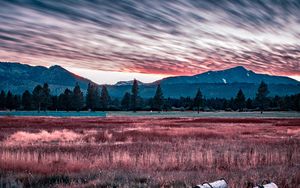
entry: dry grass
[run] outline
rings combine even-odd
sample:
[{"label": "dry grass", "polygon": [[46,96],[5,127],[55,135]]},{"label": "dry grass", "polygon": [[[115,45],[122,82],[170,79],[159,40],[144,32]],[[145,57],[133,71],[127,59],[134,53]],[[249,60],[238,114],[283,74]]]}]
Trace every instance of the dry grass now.
[{"label": "dry grass", "polygon": [[231,188],[244,187],[248,181],[260,182],[264,179],[270,179],[277,183],[281,188],[297,188],[300,184],[300,119],[296,119],[210,118],[140,118],[136,117],[90,118],[11,118],[0,118],[0,182],[10,182],[16,185],[22,185],[34,187],[62,187],[154,187],[188,187],[206,181],[212,181],[223,177],[227,179]]}]

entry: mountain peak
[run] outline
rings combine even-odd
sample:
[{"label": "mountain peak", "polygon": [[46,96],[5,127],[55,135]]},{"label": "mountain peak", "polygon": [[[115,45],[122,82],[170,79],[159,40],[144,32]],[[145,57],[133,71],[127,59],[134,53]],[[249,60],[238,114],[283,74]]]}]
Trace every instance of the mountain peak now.
[{"label": "mountain peak", "polygon": [[235,66],[237,67],[233,67],[228,69],[222,70],[224,71],[228,71],[232,70],[237,71],[250,71],[245,68],[246,67],[240,66]]},{"label": "mountain peak", "polygon": [[[131,80],[127,81],[120,81],[115,84],[116,86],[127,85],[132,85],[134,81],[135,80]],[[138,84],[142,84],[144,83],[140,81],[138,80],[137,80]]]},{"label": "mountain peak", "polygon": [[276,76],[264,74],[259,74],[245,68],[245,67],[241,66],[238,66],[227,69],[214,71],[210,71],[192,76],[182,76],[165,78],[160,82],[163,84],[192,84],[215,83],[224,84],[241,83],[245,83],[258,84],[262,82],[260,81],[264,81],[268,84],[291,84],[295,85],[299,84],[299,82],[290,78],[281,76]]},{"label": "mountain peak", "polygon": [[58,70],[56,69],[61,70],[66,70],[64,68],[58,65],[54,65],[48,68],[51,70]]},{"label": "mountain peak", "polygon": [[48,68],[43,66],[33,66],[25,64],[17,63],[4,63],[0,62],[0,73],[2,73],[0,77],[0,90],[10,90],[15,93],[21,93],[26,90],[32,91],[36,85],[41,84],[48,83],[51,90],[54,94],[61,93],[66,88],[73,88],[76,82],[78,82],[81,88],[85,90],[90,80],[80,77],[67,70],[60,66],[56,65],[52,66]]}]

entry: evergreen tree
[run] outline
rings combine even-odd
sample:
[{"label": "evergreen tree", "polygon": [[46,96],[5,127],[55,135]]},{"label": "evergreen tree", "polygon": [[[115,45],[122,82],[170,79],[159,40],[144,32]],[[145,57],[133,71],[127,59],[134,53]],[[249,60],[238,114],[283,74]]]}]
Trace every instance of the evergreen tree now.
[{"label": "evergreen tree", "polygon": [[271,106],[273,108],[275,108],[280,109],[281,105],[280,106],[281,99],[277,94],[271,101],[270,107]]},{"label": "evergreen tree", "polygon": [[138,105],[138,97],[139,99],[138,92],[139,94],[138,81],[135,79],[134,79],[132,88],[131,93],[132,91],[131,103],[133,111],[136,112]]},{"label": "evergreen tree", "polygon": [[242,90],[240,89],[237,94],[235,100],[235,105],[237,109],[241,111],[242,110],[245,108],[246,104],[245,96]]},{"label": "evergreen tree", "polygon": [[160,84],[158,84],[155,95],[153,98],[153,106],[155,110],[161,111],[164,103],[164,98],[162,90]]},{"label": "evergreen tree", "polygon": [[12,93],[10,92],[12,91],[8,91],[6,97],[6,108],[10,110],[12,110],[14,106],[14,97]]},{"label": "evergreen tree", "polygon": [[122,109],[125,110],[129,110],[130,108],[130,103],[131,97],[129,92],[126,92],[123,97],[121,103]]},{"label": "evergreen tree", "polygon": [[22,98],[22,105],[24,110],[31,110],[32,106],[32,98],[31,93],[27,90],[23,93]]},{"label": "evergreen tree", "polygon": [[4,91],[2,90],[0,94],[0,109],[5,109],[6,103],[6,95]]},{"label": "evergreen tree", "polygon": [[55,96],[51,96],[51,104],[50,109],[52,110],[56,110],[56,112],[59,108],[59,100],[57,95],[53,95]]},{"label": "evergreen tree", "polygon": [[51,107],[51,102],[50,89],[47,83],[44,83],[43,88],[43,93],[44,93],[42,101],[42,107],[44,110],[45,111],[47,110],[50,105]]},{"label": "evergreen tree", "polygon": [[84,101],[82,100],[84,100],[83,96],[83,92],[82,92],[78,83],[77,82],[73,90],[73,96],[72,105],[73,107],[76,111],[80,111],[83,107]]},{"label": "evergreen tree", "polygon": [[17,109],[16,110],[20,108],[21,104],[21,97],[18,95],[14,95],[13,98],[13,109]]},{"label": "evergreen tree", "polygon": [[196,95],[194,99],[194,107],[198,108],[197,109],[198,114],[200,110],[200,108],[203,104],[203,97],[201,92],[200,89],[198,89]]},{"label": "evergreen tree", "polygon": [[67,88],[67,90],[66,88],[63,94],[63,96],[62,100],[63,98],[62,104],[64,108],[66,111],[70,111],[72,108],[72,98],[73,94],[71,90]]},{"label": "evergreen tree", "polygon": [[86,98],[86,102],[87,108],[93,110],[91,111],[95,111],[99,106],[99,96],[98,87],[90,83],[89,82],[88,86]]},{"label": "evergreen tree", "polygon": [[114,110],[121,110],[120,107],[120,102],[118,98],[114,98],[111,102],[111,107],[109,108],[112,108]]},{"label": "evergreen tree", "polygon": [[252,109],[253,107],[252,102],[253,102],[249,97],[246,102],[246,108],[248,109]]},{"label": "evergreen tree", "polygon": [[57,105],[59,110],[66,110],[64,104],[64,93],[61,93],[58,97]]},{"label": "evergreen tree", "polygon": [[163,109],[166,111],[168,111],[172,109],[171,100],[171,98],[166,98],[168,99],[164,101]]},{"label": "evergreen tree", "polygon": [[93,109],[95,110],[99,108],[100,106],[100,95],[99,90],[97,85],[95,85],[94,88],[94,101],[95,101],[93,105]]},{"label": "evergreen tree", "polygon": [[266,108],[268,100],[267,96],[269,93],[268,87],[266,83],[262,81],[257,91],[257,92],[255,100],[259,107],[262,112],[265,108]]},{"label": "evergreen tree", "polygon": [[44,96],[44,90],[42,86],[41,85],[37,85],[34,89],[32,93],[33,104],[34,104],[35,109],[39,110],[37,111],[40,112],[42,103],[43,103],[45,97]]},{"label": "evergreen tree", "polygon": [[227,110],[228,106],[228,101],[225,99],[223,102],[222,106],[222,110]]},{"label": "evergreen tree", "polygon": [[93,85],[90,83],[88,83],[88,85],[86,97],[86,105],[88,109],[92,109],[92,105],[94,100],[94,94]]},{"label": "evergreen tree", "polygon": [[102,89],[100,98],[100,102],[102,110],[107,110],[108,107],[111,101],[111,99],[108,92],[107,88],[104,84],[104,86],[102,86]]}]

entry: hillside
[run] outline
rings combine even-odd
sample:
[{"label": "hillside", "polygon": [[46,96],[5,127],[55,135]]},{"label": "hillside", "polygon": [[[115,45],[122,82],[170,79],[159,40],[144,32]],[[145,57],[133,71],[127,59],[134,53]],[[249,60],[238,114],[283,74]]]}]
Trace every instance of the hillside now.
[{"label": "hillside", "polygon": [[10,90],[14,93],[21,93],[25,90],[32,91],[34,87],[38,84],[48,83],[50,87],[53,94],[61,93],[65,88],[73,88],[76,82],[78,82],[80,86],[86,90],[88,82],[92,82],[89,80],[76,75],[57,65],[49,67],[50,68],[39,66],[33,66],[17,63],[6,63],[0,62],[0,89]]}]

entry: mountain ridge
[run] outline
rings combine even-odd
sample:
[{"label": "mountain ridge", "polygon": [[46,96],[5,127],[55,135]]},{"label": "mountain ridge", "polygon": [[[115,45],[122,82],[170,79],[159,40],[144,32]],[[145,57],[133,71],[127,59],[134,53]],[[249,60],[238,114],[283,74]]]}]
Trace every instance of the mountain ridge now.
[{"label": "mountain ridge", "polygon": [[[169,77],[149,83],[143,83],[139,81],[140,91],[141,96],[148,98],[154,95],[157,84],[161,83],[165,96],[174,98],[185,97],[193,97],[197,89],[200,88],[204,96],[208,98],[216,97],[221,98],[229,98],[234,97],[239,89],[243,89],[243,90],[247,97],[254,97],[257,89],[261,81],[265,81],[269,85],[270,95],[278,95],[280,96],[300,93],[300,82],[290,78],[281,76],[275,76],[264,74],[258,74],[241,66],[238,66],[227,69],[214,71],[209,71],[191,76],[183,76]],[[0,90],[10,90],[14,93],[20,94],[26,90],[32,91],[34,87],[38,84],[48,83],[51,90],[52,94],[60,94],[66,88],[72,89],[77,81],[85,93],[85,91],[89,82],[93,83],[92,81],[77,75],[57,65],[52,66],[48,68],[41,66],[34,66],[18,63],[0,62]],[[132,80],[129,81],[120,81],[113,85],[107,85],[111,97],[122,98],[125,92],[131,92]]]},{"label": "mountain ridge", "polygon": [[9,90],[15,93],[19,93],[27,90],[32,91],[35,86],[39,84],[48,83],[52,91],[56,94],[62,92],[66,88],[73,88],[76,82],[80,85],[81,88],[86,89],[89,82],[93,83],[92,81],[72,73],[60,66],[56,65],[49,67],[49,68],[41,66],[33,66],[25,64],[17,63],[4,62],[0,62],[0,89]]},{"label": "mountain ridge", "polygon": [[190,84],[201,83],[225,83],[223,84],[232,83],[253,83],[258,84],[262,81],[263,81],[269,84],[292,84],[296,85],[300,83],[300,82],[291,78],[282,76],[277,76],[265,74],[259,74],[247,69],[242,66],[237,66],[231,68],[222,70],[214,71],[208,71],[203,73],[190,76],[177,76],[164,78],[160,80],[154,82],[154,83],[167,84],[181,84],[186,83]]}]

